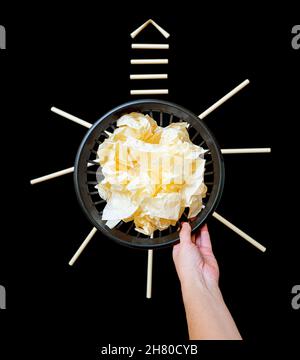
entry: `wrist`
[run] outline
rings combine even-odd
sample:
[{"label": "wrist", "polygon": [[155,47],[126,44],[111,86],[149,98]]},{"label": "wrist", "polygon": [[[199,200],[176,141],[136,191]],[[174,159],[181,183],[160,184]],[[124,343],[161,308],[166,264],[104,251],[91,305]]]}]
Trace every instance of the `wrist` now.
[{"label": "wrist", "polygon": [[213,286],[208,287],[200,283],[182,283],[182,291],[183,299],[188,325],[190,340],[210,339],[235,340],[241,340],[241,336],[231,315],[225,303],[222,294],[216,282]]},{"label": "wrist", "polygon": [[190,299],[195,298],[193,297],[200,298],[209,298],[213,299],[217,301],[223,301],[222,293],[221,292],[217,281],[213,281],[209,282],[205,281],[202,281],[198,279],[190,279],[187,281],[181,281],[181,287],[182,291],[183,299],[188,301]]}]

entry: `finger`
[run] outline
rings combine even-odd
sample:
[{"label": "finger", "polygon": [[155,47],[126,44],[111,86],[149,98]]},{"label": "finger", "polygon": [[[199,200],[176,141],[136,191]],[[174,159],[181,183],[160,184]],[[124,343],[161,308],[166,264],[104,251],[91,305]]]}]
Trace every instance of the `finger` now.
[{"label": "finger", "polygon": [[200,236],[200,248],[208,250],[211,252],[212,252],[212,246],[210,236],[207,225],[205,224],[206,225],[202,226]]},{"label": "finger", "polygon": [[201,239],[201,228],[199,228],[196,233],[195,236],[195,242],[198,247],[200,247]]},{"label": "finger", "polygon": [[175,245],[174,244],[172,253],[173,259],[174,259],[178,253],[179,251],[180,244],[179,243]]},{"label": "finger", "polygon": [[190,223],[184,222],[183,221],[182,226],[179,234],[180,238],[180,243],[185,244],[187,244],[191,242],[191,228],[189,224]]},{"label": "finger", "polygon": [[201,239],[201,229],[199,229],[195,235],[195,243],[200,249]]},{"label": "finger", "polygon": [[[192,243],[196,244],[196,234],[192,234],[191,237],[191,239]],[[192,228],[191,223],[193,220],[194,219],[196,219],[196,217],[188,219],[188,222],[191,228]]]}]

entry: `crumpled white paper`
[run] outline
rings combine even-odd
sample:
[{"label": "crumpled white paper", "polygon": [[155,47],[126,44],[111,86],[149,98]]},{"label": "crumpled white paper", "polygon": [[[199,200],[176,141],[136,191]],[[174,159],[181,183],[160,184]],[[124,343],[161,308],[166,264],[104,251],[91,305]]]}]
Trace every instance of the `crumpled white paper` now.
[{"label": "crumpled white paper", "polygon": [[189,218],[197,215],[202,210],[202,200],[206,195],[207,188],[204,183],[204,173],[205,169],[204,150],[190,141],[187,130],[188,124],[184,122],[173,123],[164,128],[157,125],[156,121],[149,116],[138,113],[131,113],[122,116],[117,122],[117,128],[99,147],[97,152],[102,170],[103,178],[96,186],[100,197],[107,201],[101,218],[111,224],[122,220],[126,222],[134,221],[136,230],[146,235],[152,235],[155,230],[164,230],[178,221],[186,207],[189,207]]}]

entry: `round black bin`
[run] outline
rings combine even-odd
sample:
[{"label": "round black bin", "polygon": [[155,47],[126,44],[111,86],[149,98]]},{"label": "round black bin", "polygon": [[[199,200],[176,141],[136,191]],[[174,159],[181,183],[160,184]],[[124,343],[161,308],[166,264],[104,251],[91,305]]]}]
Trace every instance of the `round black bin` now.
[{"label": "round black bin", "polygon": [[[74,179],[75,189],[78,200],[84,212],[92,224],[106,236],[120,244],[132,247],[147,249],[156,248],[173,244],[179,240],[178,225],[170,227],[163,231],[155,231],[153,238],[151,238],[135,231],[133,222],[124,223],[122,220],[115,228],[111,229],[104,224],[107,222],[102,220],[102,213],[105,203],[100,197],[95,187],[97,182],[95,166],[87,166],[95,161],[98,147],[107,137],[105,131],[113,132],[116,127],[117,120],[123,115],[132,112],[139,112],[144,114],[148,114],[155,119],[160,126],[166,126],[173,122],[183,121],[189,123],[188,131],[191,139],[194,144],[201,146],[208,150],[205,154],[206,163],[204,180],[207,187],[207,195],[203,202],[205,207],[191,223],[192,231],[195,231],[207,218],[215,209],[221,197],[223,189],[225,172],[223,158],[219,147],[213,135],[204,123],[199,117],[183,107],[173,103],[161,100],[151,99],[144,99],[126,103],[113,109],[100,118],[88,131],[83,140],[80,146],[75,160]],[[184,215],[178,222],[186,220]]]}]

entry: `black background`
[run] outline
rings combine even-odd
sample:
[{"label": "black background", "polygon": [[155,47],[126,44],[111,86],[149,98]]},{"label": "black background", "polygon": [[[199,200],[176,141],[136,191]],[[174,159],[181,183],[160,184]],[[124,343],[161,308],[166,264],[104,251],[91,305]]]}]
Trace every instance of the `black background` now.
[{"label": "black background", "polygon": [[[208,221],[215,253],[221,270],[220,285],[226,302],[245,340],[243,345],[231,344],[230,350],[245,349],[253,352],[262,347],[268,350],[283,344],[288,351],[299,336],[299,312],[291,309],[291,287],[299,282],[298,191],[298,130],[299,114],[300,52],[291,48],[291,28],[298,22],[291,7],[289,16],[280,16],[280,9],[263,13],[258,9],[241,8],[224,16],[202,9],[168,13],[124,10],[116,5],[116,9],[84,9],[62,12],[60,8],[18,9],[18,19],[0,18],[7,31],[7,50],[0,53],[1,80],[2,228],[0,255],[0,283],[7,288],[7,310],[0,312],[1,327],[4,335],[0,339],[9,349],[10,358],[16,351],[43,359],[43,354],[72,357],[83,353],[85,359],[94,359],[100,344],[165,343],[181,343],[189,340],[179,285],[170,248],[154,252],[153,299],[145,299],[147,253],[122,247],[97,234],[74,267],[68,267],[68,261],[91,229],[75,198],[72,175],[68,175],[33,186],[29,184],[30,179],[72,166],[78,147],[86,129],[50,112],[50,107],[55,106],[92,123],[113,107],[136,97],[128,95],[131,88],[156,87],[169,88],[169,96],[159,96],[176,102],[199,114],[230,90],[247,78],[251,81],[250,85],[205,119],[222,148],[245,147],[272,147],[272,154],[248,155],[225,155],[226,177],[225,191],[217,211],[267,247],[267,252],[263,254],[214,219]],[[171,49],[161,51],[131,50],[129,33],[151,17],[172,35],[167,41],[153,28],[149,27],[133,42],[168,42]],[[166,72],[170,75],[168,80],[139,82],[129,80],[129,72]],[[169,57],[169,65],[139,67],[129,65],[130,58],[149,57]],[[215,350],[228,345],[212,343],[201,347]]]}]

